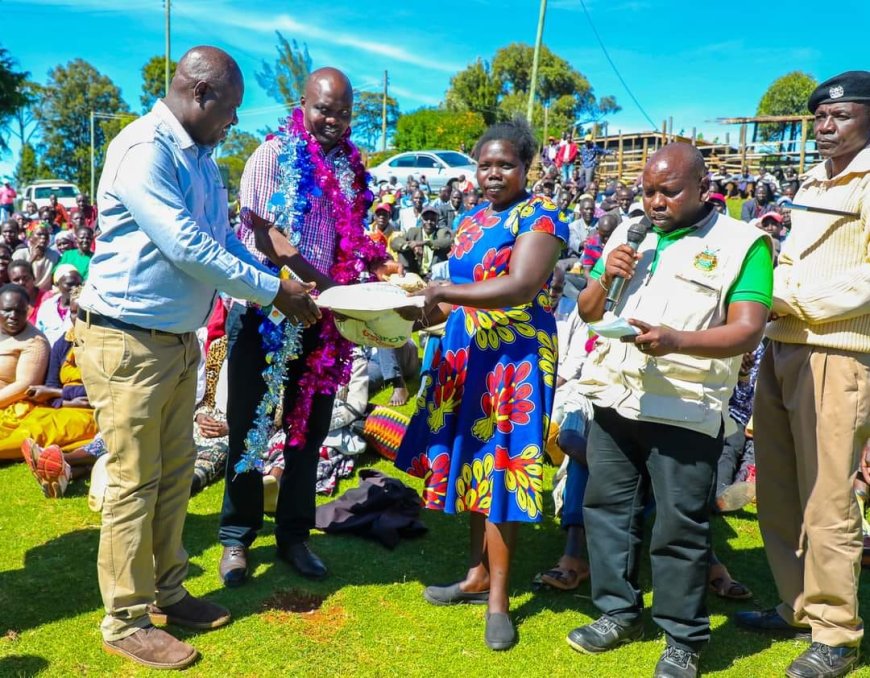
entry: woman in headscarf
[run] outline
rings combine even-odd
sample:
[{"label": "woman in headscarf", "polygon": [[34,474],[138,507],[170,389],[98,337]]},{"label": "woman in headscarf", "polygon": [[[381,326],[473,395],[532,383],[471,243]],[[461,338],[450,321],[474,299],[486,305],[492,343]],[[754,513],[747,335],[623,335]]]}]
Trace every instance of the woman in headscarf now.
[{"label": "woman in headscarf", "polygon": [[76,268],[69,264],[63,264],[56,268],[53,275],[53,280],[58,292],[44,300],[37,313],[35,325],[46,337],[52,346],[69,330],[73,327],[74,317],[71,311],[71,292],[82,285],[82,276]]}]

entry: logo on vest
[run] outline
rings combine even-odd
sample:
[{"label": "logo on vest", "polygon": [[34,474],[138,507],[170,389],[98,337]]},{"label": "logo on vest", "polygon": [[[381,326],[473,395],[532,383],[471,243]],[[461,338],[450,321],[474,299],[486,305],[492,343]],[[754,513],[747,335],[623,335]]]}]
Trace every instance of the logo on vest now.
[{"label": "logo on vest", "polygon": [[829,88],[829,98],[834,99],[841,98],[844,94],[844,90],[843,86],[837,85]]},{"label": "logo on vest", "polygon": [[702,272],[709,273],[716,269],[718,263],[717,250],[710,250],[709,248],[705,248],[704,250],[696,255],[694,259],[694,267]]}]

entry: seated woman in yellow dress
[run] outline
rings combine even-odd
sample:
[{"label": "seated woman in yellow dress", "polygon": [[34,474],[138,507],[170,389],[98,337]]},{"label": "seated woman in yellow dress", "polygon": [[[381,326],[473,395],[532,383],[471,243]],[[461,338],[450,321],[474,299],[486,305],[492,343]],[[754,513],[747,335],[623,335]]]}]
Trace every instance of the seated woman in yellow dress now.
[{"label": "seated woman in yellow dress", "polygon": [[0,288],[0,460],[19,459],[21,440],[16,435],[21,422],[35,406],[27,397],[27,392],[33,384],[43,382],[49,361],[50,348],[46,339],[27,319],[29,300],[27,290],[17,285],[8,283]]},{"label": "seated woman in yellow dress", "polygon": [[[12,427],[12,422],[3,421],[6,428],[0,427],[0,459],[17,458],[24,452],[26,460],[32,465],[33,459],[29,452],[30,444],[24,445],[30,438],[37,446],[56,445],[64,451],[73,450],[92,440],[97,430],[93,415],[82,384],[80,372],[75,360],[75,353],[72,342],[72,329],[55,342],[49,354],[47,378],[32,379],[25,391],[25,398],[16,404],[19,409],[16,426]],[[75,312],[75,302],[73,302],[71,312]]]}]

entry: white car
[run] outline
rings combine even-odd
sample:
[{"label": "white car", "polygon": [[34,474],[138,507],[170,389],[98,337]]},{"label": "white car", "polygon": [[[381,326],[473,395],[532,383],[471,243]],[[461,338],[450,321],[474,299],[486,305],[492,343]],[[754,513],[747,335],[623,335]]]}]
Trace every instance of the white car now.
[{"label": "white car", "polygon": [[400,185],[405,185],[410,175],[418,179],[423,175],[434,193],[462,174],[476,186],[476,161],[466,154],[451,150],[427,150],[421,151],[403,152],[368,170],[375,185],[387,183],[391,175],[395,177]]},{"label": "white car", "polygon": [[78,187],[74,184],[57,179],[39,180],[25,187],[19,196],[22,202],[33,201],[38,208],[49,204],[50,195],[56,195],[59,203],[69,210],[76,207],[76,197],[80,192]]}]

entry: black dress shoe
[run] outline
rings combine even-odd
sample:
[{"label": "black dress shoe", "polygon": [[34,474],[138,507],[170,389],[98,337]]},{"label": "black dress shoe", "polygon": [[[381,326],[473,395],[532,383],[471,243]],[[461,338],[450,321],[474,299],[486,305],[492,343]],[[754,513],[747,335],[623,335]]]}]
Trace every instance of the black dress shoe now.
[{"label": "black dress shoe", "polygon": [[668,645],[659,660],[655,668],[654,674],[654,678],[694,678],[698,675],[699,655],[698,653],[688,651],[674,646]]},{"label": "black dress shoe", "polygon": [[738,612],[734,618],[737,625],[750,630],[772,633],[789,636],[801,640],[811,640],[811,627],[800,627],[791,625],[773,608],[762,611],[752,611]]},{"label": "black dress shoe", "polygon": [[855,667],[859,659],[859,647],[833,647],[820,643],[814,642],[807,650],[791,663],[785,674],[791,678],[835,678],[846,675]]},{"label": "black dress shoe", "polygon": [[327,573],[327,568],[321,559],[315,554],[310,549],[306,541],[277,546],[278,557],[282,560],[290,564],[298,573],[307,578],[312,579],[322,579],[326,577]]},{"label": "black dress shoe", "polygon": [[487,604],[489,597],[489,591],[475,593],[469,592],[463,592],[460,588],[460,582],[445,586],[430,586],[424,589],[423,596],[430,603],[434,605],[444,606],[460,604]]},{"label": "black dress shoe", "polygon": [[240,586],[245,582],[248,576],[247,548],[241,545],[232,545],[228,546],[224,546],[222,555],[219,566],[219,574],[225,586],[230,587]]},{"label": "black dress shoe", "polygon": [[486,621],[485,634],[485,641],[487,646],[493,650],[504,650],[508,649],[516,643],[517,637],[516,631],[507,613],[491,613],[487,612],[485,617]]},{"label": "black dress shoe", "polygon": [[623,626],[619,624],[609,616],[603,615],[596,621],[588,625],[574,629],[567,635],[567,643],[576,650],[594,654],[603,652],[613,649],[619,645],[628,643],[641,638],[643,634],[643,626],[641,620],[630,626]]}]

